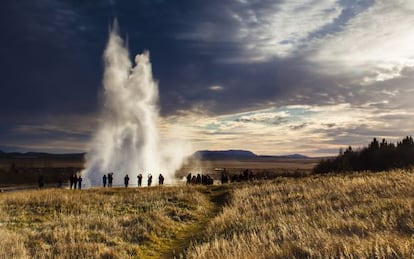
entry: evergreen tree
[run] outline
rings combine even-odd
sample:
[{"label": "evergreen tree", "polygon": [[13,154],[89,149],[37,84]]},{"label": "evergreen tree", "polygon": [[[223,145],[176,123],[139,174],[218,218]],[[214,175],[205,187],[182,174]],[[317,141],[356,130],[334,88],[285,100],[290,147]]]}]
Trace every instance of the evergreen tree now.
[{"label": "evergreen tree", "polygon": [[340,154],[334,158],[322,160],[314,169],[315,173],[343,172],[352,171],[363,171],[367,170],[372,171],[379,171],[388,170],[394,168],[405,168],[414,165],[414,142],[412,136],[407,136],[395,145],[393,143],[389,143],[383,138],[380,144],[375,137],[368,146],[358,151],[354,151],[350,145],[344,152],[342,148]]}]

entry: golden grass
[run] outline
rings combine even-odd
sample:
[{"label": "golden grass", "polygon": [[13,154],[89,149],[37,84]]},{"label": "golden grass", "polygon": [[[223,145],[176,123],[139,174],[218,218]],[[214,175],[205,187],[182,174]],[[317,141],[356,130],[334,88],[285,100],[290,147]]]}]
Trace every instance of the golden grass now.
[{"label": "golden grass", "polygon": [[219,186],[189,186],[173,187],[96,189],[77,191],[53,189],[0,194],[0,258],[171,258],[176,255],[188,258],[328,258],[414,258],[414,172],[397,170],[392,172],[318,176],[294,179],[284,178],[268,181]]},{"label": "golden grass", "polygon": [[0,194],[0,258],[120,258],[157,258],[170,249],[171,242],[180,231],[188,227],[200,217],[205,215],[206,209],[209,205],[208,201],[196,188],[188,187],[168,188],[114,189],[101,189],[81,191],[57,190],[28,191],[15,193]]},{"label": "golden grass", "polygon": [[305,257],[324,258],[328,257],[359,258],[414,258],[414,173],[397,170],[392,172],[326,176],[322,177],[315,176],[303,179],[282,179],[271,182],[260,183],[253,186],[243,185],[234,190],[230,204],[224,208],[222,212],[212,220],[202,239],[188,250],[187,257],[192,258],[268,258]]}]

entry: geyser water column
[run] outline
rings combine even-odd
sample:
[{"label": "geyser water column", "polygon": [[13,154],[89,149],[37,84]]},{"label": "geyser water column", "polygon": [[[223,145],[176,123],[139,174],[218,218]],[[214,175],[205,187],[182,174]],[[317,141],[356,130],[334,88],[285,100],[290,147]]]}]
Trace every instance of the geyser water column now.
[{"label": "geyser water column", "polygon": [[109,34],[109,40],[104,55],[105,68],[103,81],[104,93],[104,99],[103,108],[100,115],[99,125],[92,139],[89,152],[86,157],[86,169],[82,172],[91,186],[100,185],[103,174],[114,172],[114,185],[121,184],[124,176],[128,174],[134,184],[138,171],[146,177],[150,172],[153,176],[153,182],[157,182],[159,173],[163,174],[167,182],[172,181],[174,172],[181,165],[187,153],[178,148],[178,152],[171,152],[171,143],[163,143],[161,148],[159,132],[158,84],[153,80],[151,65],[148,52],[135,56],[135,67],[130,60],[129,53],[120,36],[116,21]]}]

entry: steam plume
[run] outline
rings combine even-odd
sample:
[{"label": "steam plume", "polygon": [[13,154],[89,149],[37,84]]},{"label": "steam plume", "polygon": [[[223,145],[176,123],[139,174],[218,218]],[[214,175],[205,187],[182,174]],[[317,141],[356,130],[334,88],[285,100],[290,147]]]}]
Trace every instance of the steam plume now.
[{"label": "steam plume", "polygon": [[129,53],[122,39],[119,35],[116,21],[109,34],[109,39],[104,55],[105,68],[103,81],[104,93],[104,103],[99,126],[93,137],[90,149],[86,158],[86,168],[81,174],[85,175],[91,186],[100,184],[102,175],[114,171],[114,184],[120,184],[125,174],[129,174],[130,178],[134,181],[136,174],[141,173],[145,176],[150,173],[153,175],[155,183],[159,173],[163,174],[167,183],[173,180],[175,170],[179,168],[188,152],[188,144],[180,143],[178,149],[171,148],[174,143],[164,143],[161,147],[160,142],[159,128],[158,87],[152,76],[152,70],[148,51],[135,56],[135,67],[129,57]]}]

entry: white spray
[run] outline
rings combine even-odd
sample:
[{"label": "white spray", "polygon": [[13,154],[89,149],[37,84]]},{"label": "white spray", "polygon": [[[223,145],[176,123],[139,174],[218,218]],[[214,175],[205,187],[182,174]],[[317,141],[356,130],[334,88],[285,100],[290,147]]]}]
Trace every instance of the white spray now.
[{"label": "white spray", "polygon": [[[104,91],[104,105],[98,129],[95,133],[86,160],[86,168],[82,173],[91,186],[100,185],[103,174],[114,172],[114,185],[121,184],[124,176],[128,173],[131,183],[136,183],[136,176],[140,173],[144,174],[143,183],[149,173],[153,175],[153,183],[157,183],[159,173],[163,174],[167,184],[173,180],[175,171],[181,166],[184,159],[189,152],[188,146],[184,143],[160,143],[160,139],[158,126],[159,120],[158,97],[158,84],[153,80],[151,64],[148,51],[135,57],[135,66],[131,63],[128,51],[118,33],[118,28],[116,21],[109,35],[109,40],[104,55],[105,67],[103,83]],[[176,149],[171,147],[176,144]]]}]

